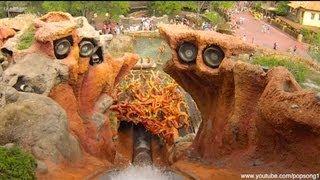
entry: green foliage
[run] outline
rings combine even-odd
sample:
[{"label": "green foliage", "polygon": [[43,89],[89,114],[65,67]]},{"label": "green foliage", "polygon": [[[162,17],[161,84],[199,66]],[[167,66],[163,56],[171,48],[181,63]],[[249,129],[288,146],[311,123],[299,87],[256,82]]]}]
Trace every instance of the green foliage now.
[{"label": "green foliage", "polygon": [[14,6],[21,7],[25,7],[27,12],[32,13],[43,14],[52,11],[59,11],[68,12],[74,16],[83,16],[87,17],[96,13],[102,15],[109,13],[112,19],[118,20],[120,14],[126,15],[130,10],[130,3],[127,1],[15,1],[17,2],[9,1],[2,1],[0,4],[0,12],[4,12],[0,16],[6,17],[5,8]]},{"label": "green foliage", "polygon": [[223,22],[223,18],[219,15],[219,13],[212,11],[213,12],[208,12],[203,15],[213,24],[215,25],[217,24],[221,24],[219,23]]},{"label": "green foliage", "polygon": [[7,17],[7,13],[6,9],[8,8],[15,7],[27,7],[28,2],[26,1],[0,1],[0,17],[3,18]]},{"label": "green foliage", "polygon": [[317,46],[320,47],[320,33],[317,33],[314,35],[313,42],[312,44]]},{"label": "green foliage", "polygon": [[103,14],[109,13],[112,19],[118,19],[119,15],[123,14],[123,15],[127,14],[130,10],[130,5],[128,1],[89,1],[91,2],[83,1],[73,1],[75,2],[71,2],[71,7],[70,11],[72,15],[80,16],[78,15],[86,16],[91,13],[96,13],[100,15],[105,15]]},{"label": "green foliage", "polygon": [[150,10],[154,10],[157,16],[158,15],[162,15],[166,14],[169,15],[173,15],[177,14],[181,11],[183,7],[183,3],[182,3],[178,1],[154,1],[150,3]]},{"label": "green foliage", "polygon": [[92,15],[93,13],[102,14],[109,13],[113,19],[117,19],[119,15],[123,14],[127,14],[130,10],[130,3],[127,1],[15,1],[17,2],[9,1],[2,1],[0,4],[0,12],[3,12],[4,14],[0,14],[0,16],[6,17],[5,8],[8,7],[18,6],[19,7],[25,7],[27,12],[32,13],[43,14],[52,11],[59,11],[68,12],[75,16],[84,16],[88,17],[88,15]]},{"label": "green foliage", "polygon": [[15,147],[8,149],[1,147],[0,148],[0,179],[36,179],[35,174],[36,163],[33,157],[29,154],[24,152],[17,147]]},{"label": "green foliage", "polygon": [[304,41],[308,43],[316,46],[320,46],[320,33],[315,33],[310,30],[306,29],[302,29],[300,32],[303,36]]},{"label": "green foliage", "polygon": [[271,68],[273,67],[282,66],[288,69],[294,76],[299,83],[300,83],[304,82],[311,72],[307,66],[302,63],[296,62],[293,61],[288,58],[283,57],[269,56],[257,56],[259,57],[255,57],[253,61],[253,64],[257,64]]},{"label": "green foliage", "polygon": [[262,9],[262,2],[258,1],[254,3],[253,9],[256,11],[260,12]]},{"label": "green foliage", "polygon": [[290,7],[288,5],[289,1],[279,1],[277,4],[276,10],[275,12],[277,15],[284,16],[288,14],[289,12]]},{"label": "green foliage", "polygon": [[310,46],[309,51],[310,56],[314,59],[318,61],[320,64],[320,47],[318,46]]},{"label": "green foliage", "polygon": [[192,1],[179,1],[182,5],[182,9],[192,12],[197,12],[198,8],[198,3],[200,2]]},{"label": "green foliage", "polygon": [[32,45],[35,40],[35,36],[34,38],[35,32],[35,28],[33,24],[25,31],[25,32],[20,38],[19,42],[17,46],[18,50],[23,50],[28,48]]},{"label": "green foliage", "polygon": [[235,4],[235,1],[212,1],[211,4],[213,7],[220,8],[226,10],[228,10],[234,8]]},{"label": "green foliage", "polygon": [[313,34],[312,31],[304,28],[299,32],[303,35],[303,40],[308,43],[312,43],[313,38]]},{"label": "green foliage", "polygon": [[42,8],[42,4],[43,2],[41,1],[25,1],[26,3],[25,8],[26,6],[26,12],[34,14],[40,14],[45,12],[46,11]]},{"label": "green foliage", "polygon": [[320,33],[314,33],[310,30],[306,29],[302,29],[300,32],[303,36],[303,40],[308,43],[310,44],[309,50],[309,54],[311,57],[319,62],[320,62]]},{"label": "green foliage", "polygon": [[125,1],[111,1],[108,5],[109,12],[111,16],[112,19],[117,20],[118,20],[120,14],[121,15],[126,15],[130,10],[130,6],[129,2]]},{"label": "green foliage", "polygon": [[55,11],[59,11],[68,12],[68,11],[70,8],[70,3],[66,1],[44,1],[41,6],[42,6],[42,7],[46,12]]}]

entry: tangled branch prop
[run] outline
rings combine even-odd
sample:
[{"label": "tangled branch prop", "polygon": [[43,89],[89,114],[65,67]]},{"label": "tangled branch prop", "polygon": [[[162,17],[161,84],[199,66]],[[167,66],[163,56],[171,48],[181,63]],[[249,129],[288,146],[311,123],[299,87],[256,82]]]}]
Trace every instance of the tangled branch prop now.
[{"label": "tangled branch prop", "polygon": [[178,86],[175,82],[167,77],[163,74],[159,74],[159,71],[152,71],[149,73],[145,73],[141,71],[137,74],[132,73],[126,76],[124,82],[117,87],[118,92],[118,102],[110,108],[117,113],[117,118],[125,121],[132,122],[136,124],[140,123],[150,132],[155,135],[157,135],[164,139],[168,144],[172,144],[179,135],[177,130],[183,127],[189,128],[189,114],[186,112],[187,106],[183,99],[183,94],[179,91]]}]

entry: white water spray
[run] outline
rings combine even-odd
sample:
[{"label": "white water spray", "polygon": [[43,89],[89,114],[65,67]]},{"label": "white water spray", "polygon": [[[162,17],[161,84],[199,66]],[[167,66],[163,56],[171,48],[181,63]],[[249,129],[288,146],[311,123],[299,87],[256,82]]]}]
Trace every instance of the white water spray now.
[{"label": "white water spray", "polygon": [[182,177],[171,172],[165,172],[153,166],[129,166],[129,167],[121,171],[120,171],[109,173],[107,178],[105,179],[116,180],[180,180],[184,179]]}]

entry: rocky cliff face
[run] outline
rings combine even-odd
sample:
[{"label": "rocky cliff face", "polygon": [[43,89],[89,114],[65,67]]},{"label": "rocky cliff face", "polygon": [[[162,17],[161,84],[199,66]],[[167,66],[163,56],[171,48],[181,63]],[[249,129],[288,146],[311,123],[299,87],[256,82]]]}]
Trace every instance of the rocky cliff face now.
[{"label": "rocky cliff face", "polygon": [[160,29],[160,33],[166,38],[172,50],[173,59],[166,64],[165,71],[175,79],[193,98],[196,102],[203,120],[192,146],[191,154],[198,156],[203,160],[220,167],[230,167],[236,169],[249,169],[254,168],[262,170],[278,169],[276,170],[298,169],[302,171],[319,169],[319,146],[320,138],[318,132],[320,117],[320,101],[315,92],[302,90],[289,71],[284,68],[280,67],[265,71],[261,67],[237,61],[232,61],[231,57],[240,53],[248,53],[253,52],[255,48],[234,37],[213,32],[194,31],[185,27],[163,25]]}]

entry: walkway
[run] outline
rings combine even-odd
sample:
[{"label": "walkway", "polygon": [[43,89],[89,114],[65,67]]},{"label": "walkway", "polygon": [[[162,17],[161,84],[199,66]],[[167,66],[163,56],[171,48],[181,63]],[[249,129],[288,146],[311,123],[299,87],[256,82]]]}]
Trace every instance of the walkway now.
[{"label": "walkway", "polygon": [[308,46],[307,48],[307,44],[299,42],[297,40],[278,29],[270,25],[270,29],[269,32],[264,33],[262,32],[262,28],[264,24],[267,25],[267,23],[261,20],[257,20],[248,12],[241,12],[238,14],[233,14],[231,19],[232,23],[236,22],[240,17],[244,18],[244,21],[242,25],[240,25],[240,28],[235,30],[235,35],[241,37],[245,36],[246,34],[246,41],[250,42],[251,44],[253,36],[254,38],[254,44],[269,48],[273,48],[274,43],[277,42],[278,44],[278,49],[279,51],[288,52],[288,48],[293,48],[294,45],[297,45],[297,49],[296,53],[306,58],[310,58],[310,57],[307,52]]}]

